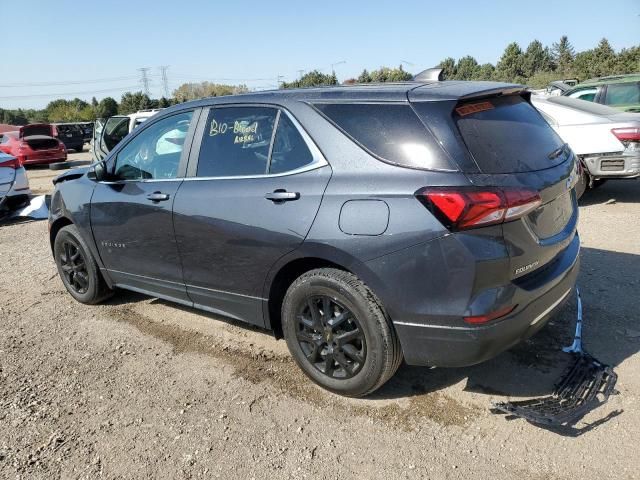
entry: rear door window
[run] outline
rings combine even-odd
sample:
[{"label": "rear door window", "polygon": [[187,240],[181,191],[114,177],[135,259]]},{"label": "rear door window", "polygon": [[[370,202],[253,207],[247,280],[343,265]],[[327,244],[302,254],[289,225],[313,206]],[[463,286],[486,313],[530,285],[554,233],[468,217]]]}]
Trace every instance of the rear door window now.
[{"label": "rear door window", "polygon": [[611,84],[607,86],[606,94],[604,103],[608,105],[640,105],[640,83],[635,82],[629,83]]},{"label": "rear door window", "polygon": [[568,97],[593,102],[597,93],[597,87],[593,87],[591,88],[587,88],[578,90],[568,95]]},{"label": "rear door window", "polygon": [[212,108],[209,113],[202,141],[197,168],[197,177],[205,177],[250,176],[268,173],[268,164],[270,150],[278,109],[269,107],[247,107],[234,107]]},{"label": "rear door window", "polygon": [[443,152],[434,138],[422,123],[408,104],[364,104],[351,103],[347,104],[315,104],[316,108],[353,140],[370,153],[384,161],[406,167],[422,169],[451,169],[451,166],[444,156]]},{"label": "rear door window", "polygon": [[454,111],[454,119],[465,143],[481,172],[492,174],[525,172],[541,170],[558,165],[565,161],[570,154],[568,149],[560,150],[564,143],[534,107],[521,97],[513,95],[457,105]]},{"label": "rear door window", "polygon": [[110,117],[106,122],[103,132],[103,137],[102,139],[107,151],[112,150],[129,132],[129,117]]},{"label": "rear door window", "polygon": [[276,174],[296,170],[312,163],[314,160],[313,156],[300,133],[289,117],[282,111],[279,118],[270,161],[269,173]]}]

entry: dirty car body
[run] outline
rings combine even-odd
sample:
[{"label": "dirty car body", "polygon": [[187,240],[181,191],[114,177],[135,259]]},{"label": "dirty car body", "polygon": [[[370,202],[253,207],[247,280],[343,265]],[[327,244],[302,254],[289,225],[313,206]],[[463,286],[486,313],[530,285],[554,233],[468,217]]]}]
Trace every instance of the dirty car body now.
[{"label": "dirty car body", "polygon": [[[335,291],[319,311],[310,306],[313,326],[299,331],[301,348],[308,357],[318,353],[307,348],[315,342],[323,348],[325,367],[315,365],[329,380],[296,360],[311,379],[337,392],[358,396],[380,386],[342,389],[335,376],[343,360],[329,328],[319,332],[317,314],[357,305],[340,297],[354,283],[366,290],[371,311],[381,312],[402,351],[394,359],[396,369],[400,358],[413,365],[465,366],[489,359],[538,331],[570,295],[579,269],[578,209],[574,190],[578,170],[574,156],[532,106],[522,86],[485,82],[441,82],[435,81],[253,93],[188,102],[162,111],[117,144],[105,159],[87,170],[73,170],[57,178],[50,211],[51,241],[55,251],[56,237],[65,227],[73,224],[109,288],[125,288],[199,308],[281,333],[287,338],[288,299],[296,297],[297,287],[322,289],[322,275],[348,278],[349,285]],[[375,355],[376,338],[368,337],[357,344],[362,358],[347,350],[352,360],[367,364],[364,355]],[[149,146],[164,163],[144,168],[136,158],[146,158]],[[324,269],[306,283],[301,280],[319,269]],[[367,317],[355,322],[366,331]],[[345,319],[336,313],[329,326]],[[352,385],[355,375],[341,382]]]}]

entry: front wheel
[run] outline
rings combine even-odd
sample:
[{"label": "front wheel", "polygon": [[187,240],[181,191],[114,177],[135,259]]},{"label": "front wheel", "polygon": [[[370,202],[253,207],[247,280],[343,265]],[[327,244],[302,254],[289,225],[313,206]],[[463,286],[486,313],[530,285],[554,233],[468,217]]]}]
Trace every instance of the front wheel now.
[{"label": "front wheel", "polygon": [[356,397],[367,395],[377,389],[392,377],[402,361],[402,352],[395,330],[376,297],[364,283],[351,273],[336,269],[327,268],[313,270],[302,275],[290,286],[283,301],[282,314],[283,332],[289,349],[295,361],[307,376],[322,387],[341,395]]},{"label": "front wheel", "polygon": [[54,257],[59,274],[66,289],[77,301],[87,304],[96,304],[112,295],[113,291],[106,284],[100,272],[97,264],[88,247],[80,235],[75,225],[67,225],[58,232],[54,241]]}]

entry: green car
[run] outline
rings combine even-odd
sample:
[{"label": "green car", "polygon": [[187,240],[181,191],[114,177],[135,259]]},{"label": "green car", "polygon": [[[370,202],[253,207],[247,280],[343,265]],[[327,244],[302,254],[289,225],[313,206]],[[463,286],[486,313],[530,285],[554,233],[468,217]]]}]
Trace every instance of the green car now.
[{"label": "green car", "polygon": [[587,80],[563,92],[561,95],[607,105],[620,110],[630,112],[640,112],[640,72],[635,74],[619,75],[610,76]]}]

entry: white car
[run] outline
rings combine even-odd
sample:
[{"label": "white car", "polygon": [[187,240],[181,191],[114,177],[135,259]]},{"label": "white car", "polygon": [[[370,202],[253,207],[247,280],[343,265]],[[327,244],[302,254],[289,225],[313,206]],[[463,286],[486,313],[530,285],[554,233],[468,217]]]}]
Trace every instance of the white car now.
[{"label": "white car", "polygon": [[112,149],[127,135],[144,122],[163,109],[149,109],[147,110],[140,110],[134,113],[127,115],[117,115],[104,119],[97,119],[94,125],[93,138],[91,148],[94,161],[103,159],[108,153]]},{"label": "white car", "polygon": [[562,96],[551,96],[547,97],[532,95],[531,101],[547,121],[582,161],[583,169],[583,177],[578,192],[580,196],[585,189],[598,186],[608,179],[626,179],[640,177],[640,113],[626,113],[600,104]]},{"label": "white car", "polygon": [[0,215],[7,211],[27,203],[31,194],[25,169],[21,164],[18,159],[10,155],[0,152]]}]

